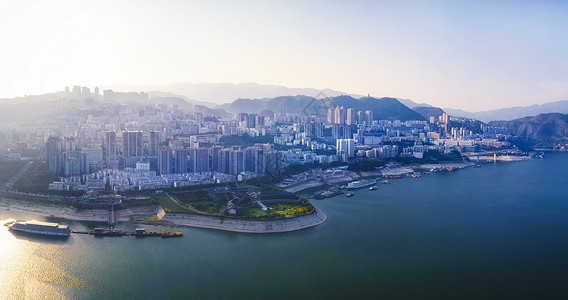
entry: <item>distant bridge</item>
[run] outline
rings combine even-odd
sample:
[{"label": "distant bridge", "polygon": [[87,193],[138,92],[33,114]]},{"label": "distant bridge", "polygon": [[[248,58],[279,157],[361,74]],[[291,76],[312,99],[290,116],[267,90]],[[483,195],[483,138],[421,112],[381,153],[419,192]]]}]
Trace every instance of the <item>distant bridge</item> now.
[{"label": "distant bridge", "polygon": [[549,143],[545,142],[541,142],[533,146],[534,149],[543,150],[550,150],[554,149],[554,146]]}]

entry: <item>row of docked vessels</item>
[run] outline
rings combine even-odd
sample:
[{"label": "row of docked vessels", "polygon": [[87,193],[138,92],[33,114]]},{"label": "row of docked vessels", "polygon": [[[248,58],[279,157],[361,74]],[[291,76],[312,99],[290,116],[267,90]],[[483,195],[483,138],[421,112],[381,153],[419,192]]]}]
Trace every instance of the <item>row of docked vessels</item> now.
[{"label": "row of docked vessels", "polygon": [[160,237],[164,238],[177,237],[182,237],[184,233],[180,232],[170,232],[158,230],[156,231],[147,231],[143,228],[137,228],[136,231],[131,233],[124,231],[117,230],[113,228],[107,228],[107,229],[98,227],[93,230],[89,234],[100,237],[105,236],[124,236],[147,237]]},{"label": "row of docked vessels", "polygon": [[[70,236],[71,232],[70,228],[66,225],[62,225],[57,223],[44,222],[35,220],[27,221],[18,220],[16,221],[11,221],[4,224],[8,229],[13,231],[33,234],[58,237],[66,237]],[[182,232],[151,231],[147,231],[143,228],[138,228],[135,232],[131,233],[124,231],[117,230],[113,228],[96,228],[92,231],[88,232],[74,232],[79,233],[90,234],[96,236],[122,236],[151,237],[158,236],[163,238],[176,237],[184,236]]]},{"label": "row of docked vessels", "polygon": [[344,193],[341,189],[341,187],[339,187],[335,186],[327,190],[318,191],[314,193],[313,198],[316,199],[320,200],[325,198],[329,198],[334,196],[343,194]]},{"label": "row of docked vessels", "polygon": [[364,187],[371,186],[376,184],[376,180],[372,179],[363,179],[365,180],[360,180],[351,182],[347,185],[347,189],[356,189]]}]

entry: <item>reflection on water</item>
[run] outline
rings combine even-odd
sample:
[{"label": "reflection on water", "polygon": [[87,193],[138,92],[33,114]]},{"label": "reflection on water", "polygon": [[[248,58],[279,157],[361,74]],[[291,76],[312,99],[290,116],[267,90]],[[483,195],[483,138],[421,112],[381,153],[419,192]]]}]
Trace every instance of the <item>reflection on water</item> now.
[{"label": "reflection on water", "polygon": [[70,288],[79,289],[86,289],[86,283],[82,280],[68,274],[60,267],[64,258],[61,253],[61,247],[66,247],[66,240],[47,238],[39,236],[12,234],[4,224],[10,220],[0,220],[0,235],[0,299],[65,299],[66,289]]}]

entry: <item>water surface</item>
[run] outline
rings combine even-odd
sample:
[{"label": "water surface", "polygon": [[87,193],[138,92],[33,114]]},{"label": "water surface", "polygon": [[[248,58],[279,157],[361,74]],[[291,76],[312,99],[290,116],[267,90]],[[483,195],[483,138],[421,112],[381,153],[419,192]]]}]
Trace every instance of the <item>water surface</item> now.
[{"label": "water surface", "polygon": [[[165,298],[211,299],[244,298],[412,298],[416,299],[465,298],[566,298],[568,294],[565,284],[568,279],[568,168],[568,153],[550,153],[545,160],[490,164],[477,168],[427,175],[419,179],[392,180],[391,185],[380,185],[377,191],[357,190],[354,197],[339,196],[315,202],[328,216],[327,222],[320,226],[290,233],[257,235],[181,227],[185,235],[182,239],[138,238],[131,237],[97,238],[87,235],[73,235],[67,240],[56,240],[11,234],[2,226],[0,235],[0,298],[58,299],[66,298],[116,299]],[[64,221],[77,230],[92,228],[97,224]],[[34,217],[0,210],[0,219]],[[136,225],[120,224],[121,229],[133,230]]]}]

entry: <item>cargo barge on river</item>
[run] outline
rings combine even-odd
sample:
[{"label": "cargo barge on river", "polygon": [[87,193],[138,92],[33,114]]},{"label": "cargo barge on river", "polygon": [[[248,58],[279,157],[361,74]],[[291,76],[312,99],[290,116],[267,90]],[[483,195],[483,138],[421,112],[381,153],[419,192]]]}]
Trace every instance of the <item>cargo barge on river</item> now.
[{"label": "cargo barge on river", "polygon": [[67,237],[69,236],[71,232],[68,226],[55,223],[43,222],[34,220],[26,221],[18,220],[8,225],[8,229],[15,231],[41,235]]}]

